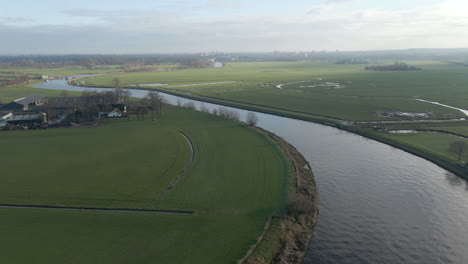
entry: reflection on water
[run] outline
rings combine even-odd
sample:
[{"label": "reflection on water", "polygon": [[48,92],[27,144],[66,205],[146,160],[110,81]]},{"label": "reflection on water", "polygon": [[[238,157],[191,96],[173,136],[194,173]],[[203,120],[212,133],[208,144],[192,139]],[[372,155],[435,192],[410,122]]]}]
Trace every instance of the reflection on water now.
[{"label": "reflection on water", "polygon": [[454,173],[447,172],[445,175],[447,180],[451,186],[460,186],[464,185],[465,181],[459,177],[453,174]]},{"label": "reflection on water", "polygon": [[[320,213],[314,236],[304,263],[468,263],[468,184],[445,170],[425,160],[389,146],[346,132],[330,127],[303,121],[257,113],[259,120],[258,126],[268,130],[282,137],[296,147],[310,163],[316,177],[319,199]],[[37,85],[42,88],[80,91],[93,89],[69,86],[63,81],[59,80]],[[195,101],[164,94],[168,103],[176,105],[178,100],[183,104],[192,101],[199,110],[202,104]],[[143,97],[148,91],[132,90],[133,97]],[[208,103],[202,103],[210,111],[220,106]],[[241,116],[241,120],[245,120],[247,111],[237,110]]]}]

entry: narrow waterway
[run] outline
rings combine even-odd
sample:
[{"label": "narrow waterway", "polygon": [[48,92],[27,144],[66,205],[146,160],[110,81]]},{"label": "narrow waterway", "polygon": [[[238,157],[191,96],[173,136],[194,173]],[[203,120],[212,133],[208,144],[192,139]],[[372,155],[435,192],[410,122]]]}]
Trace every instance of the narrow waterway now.
[{"label": "narrow waterway", "polygon": [[[316,178],[319,195],[320,214],[314,236],[304,263],[468,263],[468,183],[430,162],[400,150],[366,138],[323,125],[260,113],[256,113],[259,119],[259,126],[282,137],[296,147],[310,163]],[[88,88],[69,86],[65,80],[56,80],[34,86],[38,88],[79,91],[88,90],[104,91],[110,89]],[[176,104],[178,99],[183,104],[190,101],[194,102],[199,110],[202,104],[211,110],[220,106],[164,94],[165,99],[171,104]],[[141,90],[131,90],[133,97],[143,97],[148,92]],[[235,108],[244,120],[248,111]]]}]

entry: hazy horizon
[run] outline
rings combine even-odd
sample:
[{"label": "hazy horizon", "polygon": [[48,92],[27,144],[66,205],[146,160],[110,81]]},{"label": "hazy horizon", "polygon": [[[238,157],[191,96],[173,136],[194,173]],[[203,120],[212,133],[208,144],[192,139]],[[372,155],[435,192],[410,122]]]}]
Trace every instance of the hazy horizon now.
[{"label": "hazy horizon", "polygon": [[104,0],[97,3],[90,0],[84,0],[79,3],[66,3],[56,0],[26,3],[20,1],[4,3],[0,12],[1,55],[45,54],[145,54],[192,53],[218,51],[225,52],[269,52],[276,50],[287,52],[320,50],[335,51],[367,51],[417,49],[460,48],[468,47],[468,16],[464,13],[468,8],[468,2],[460,0],[421,0],[407,1],[397,0],[385,3],[367,0],[324,0],[308,1],[302,0],[286,2],[261,0],[254,3],[243,0],[238,1],[220,0],[194,1],[187,0],[167,1],[134,0],[130,3],[123,0]]}]

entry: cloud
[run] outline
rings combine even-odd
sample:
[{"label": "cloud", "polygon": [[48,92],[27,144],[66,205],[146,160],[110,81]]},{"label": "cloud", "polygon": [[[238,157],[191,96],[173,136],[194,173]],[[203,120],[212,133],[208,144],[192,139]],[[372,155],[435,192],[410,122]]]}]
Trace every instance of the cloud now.
[{"label": "cloud", "polygon": [[27,18],[19,17],[0,17],[0,24],[21,24],[33,22],[33,20]]},{"label": "cloud", "polygon": [[[62,25],[20,26],[9,24],[0,24],[0,34],[2,38],[1,53],[139,53],[180,52],[195,52],[211,50],[239,51],[306,50],[351,50],[450,47],[468,47],[468,17],[464,13],[468,6],[463,0],[445,0],[437,4],[399,10],[388,10],[372,8],[366,8],[359,10],[341,10],[330,4],[319,5],[311,9],[313,15],[302,15],[282,13],[246,14],[235,14],[215,16],[204,16],[192,7],[164,10],[141,10],[101,11],[82,9],[64,11],[70,16],[88,18],[96,22],[85,26],[68,26]],[[30,45],[32,39],[36,45]]]},{"label": "cloud", "polygon": [[353,0],[327,0],[327,3],[331,4],[329,3],[335,3],[348,2],[355,1]]},{"label": "cloud", "polygon": [[234,1],[224,0],[210,0],[208,1],[207,1],[202,5],[199,7],[204,8],[224,9],[243,8],[247,6],[245,4]]},{"label": "cloud", "polygon": [[335,6],[332,4],[325,4],[321,5],[314,6],[306,13],[309,14],[319,14],[323,12],[329,11],[334,9]]}]

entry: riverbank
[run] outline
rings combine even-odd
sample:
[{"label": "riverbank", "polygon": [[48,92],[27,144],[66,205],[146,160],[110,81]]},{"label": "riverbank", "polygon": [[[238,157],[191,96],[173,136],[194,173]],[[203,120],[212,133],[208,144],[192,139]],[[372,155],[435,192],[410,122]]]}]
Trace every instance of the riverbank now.
[{"label": "riverbank", "polygon": [[464,166],[459,163],[454,163],[436,154],[427,151],[415,145],[411,145],[403,143],[387,137],[384,135],[373,132],[364,131],[356,130],[351,130],[343,129],[360,135],[377,141],[394,147],[402,150],[429,161],[447,170],[461,178],[468,180],[468,167]]},{"label": "riverbank", "polygon": [[290,181],[288,195],[287,214],[283,215],[273,215],[266,224],[264,231],[257,241],[246,254],[238,263],[252,264],[253,263],[302,263],[313,235],[314,228],[317,220],[318,212],[318,199],[316,185],[313,173],[309,164],[298,150],[281,138],[267,131],[260,128],[255,128],[255,130],[273,140],[283,151],[289,160],[291,171],[289,177]]}]

